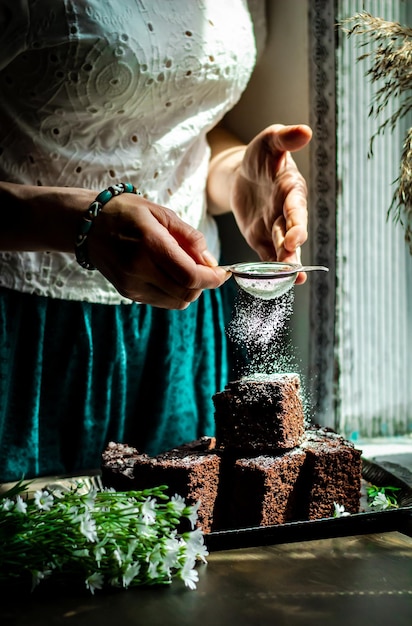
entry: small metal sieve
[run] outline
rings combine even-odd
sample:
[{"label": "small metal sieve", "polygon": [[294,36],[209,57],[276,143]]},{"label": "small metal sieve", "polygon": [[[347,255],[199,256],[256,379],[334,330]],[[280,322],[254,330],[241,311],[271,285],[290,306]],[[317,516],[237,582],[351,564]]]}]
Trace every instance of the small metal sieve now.
[{"label": "small metal sieve", "polygon": [[232,273],[239,287],[251,295],[262,299],[269,300],[279,297],[284,294],[292,288],[299,272],[306,272],[316,270],[329,271],[327,267],[321,266],[303,266],[299,264],[276,262],[251,262],[249,263],[240,263],[223,267],[228,271]]}]

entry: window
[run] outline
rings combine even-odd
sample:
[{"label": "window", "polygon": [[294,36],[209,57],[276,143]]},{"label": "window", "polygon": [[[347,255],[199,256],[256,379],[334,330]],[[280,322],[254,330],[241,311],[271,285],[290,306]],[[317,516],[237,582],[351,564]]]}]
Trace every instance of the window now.
[{"label": "window", "polygon": [[346,38],[334,25],[342,19],[363,10],[390,20],[410,24],[411,4],[404,1],[342,0],[335,3],[317,0],[309,3],[311,111],[314,134],[311,156],[311,230],[312,262],[330,266],[328,281],[316,273],[311,278],[311,319],[310,358],[308,380],[315,418],[322,424],[327,425],[352,438],[362,437],[400,435],[412,432],[412,259],[400,225],[387,218],[397,176],[405,128],[412,125],[412,120],[405,120],[404,125],[377,138],[374,144],[374,156],[368,159],[369,141],[380,122],[368,115],[375,88],[365,76],[369,61],[357,62],[360,51],[354,38]]}]

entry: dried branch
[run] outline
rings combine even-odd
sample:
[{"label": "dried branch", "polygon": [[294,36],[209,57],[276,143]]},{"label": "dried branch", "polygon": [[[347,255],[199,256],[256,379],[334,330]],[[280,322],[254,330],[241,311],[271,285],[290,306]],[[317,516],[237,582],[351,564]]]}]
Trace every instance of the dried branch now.
[{"label": "dried branch", "polygon": [[[379,117],[391,102],[398,99],[398,108],[380,124],[370,140],[369,156],[373,156],[373,143],[375,138],[389,129],[393,131],[401,119],[405,117],[412,109],[412,28],[374,16],[366,12],[362,12],[342,21],[340,25],[349,38],[354,35],[361,37],[360,49],[370,44],[376,48],[365,52],[358,57],[358,62],[371,58],[372,64],[365,74],[373,84],[379,83],[370,106],[369,115]],[[399,221],[405,229],[405,237],[412,255],[412,128],[409,128],[405,138],[401,158],[399,176],[396,181],[397,186],[388,212],[393,214],[395,221]]]}]

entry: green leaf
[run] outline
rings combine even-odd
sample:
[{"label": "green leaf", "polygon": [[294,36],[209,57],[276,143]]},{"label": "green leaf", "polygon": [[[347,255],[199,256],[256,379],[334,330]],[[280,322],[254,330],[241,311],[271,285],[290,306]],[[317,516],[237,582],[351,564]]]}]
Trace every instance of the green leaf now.
[{"label": "green leaf", "polygon": [[19,495],[28,491],[28,488],[32,481],[27,481],[29,482],[24,483],[24,478],[21,478],[15,485],[8,490],[4,492],[0,493],[0,501],[7,498],[12,499]]},{"label": "green leaf", "polygon": [[366,490],[368,501],[370,502],[374,500],[378,494],[382,494],[385,496],[392,507],[398,507],[398,501],[397,496],[395,492],[401,491],[401,488],[392,486],[378,487],[374,485],[369,485]]}]

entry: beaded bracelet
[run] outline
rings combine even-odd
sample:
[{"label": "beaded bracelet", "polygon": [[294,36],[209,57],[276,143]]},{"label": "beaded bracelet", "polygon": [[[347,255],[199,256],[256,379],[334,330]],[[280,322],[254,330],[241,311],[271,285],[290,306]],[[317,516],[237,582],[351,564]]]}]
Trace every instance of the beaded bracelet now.
[{"label": "beaded bracelet", "polygon": [[106,189],[100,192],[92,203],[91,203],[83,217],[75,243],[75,253],[77,262],[84,268],[88,270],[93,270],[97,269],[89,262],[87,247],[87,241],[88,235],[94,220],[98,216],[104,205],[108,203],[112,198],[123,193],[130,193],[142,195],[131,183],[122,183],[122,182],[110,186]]}]

